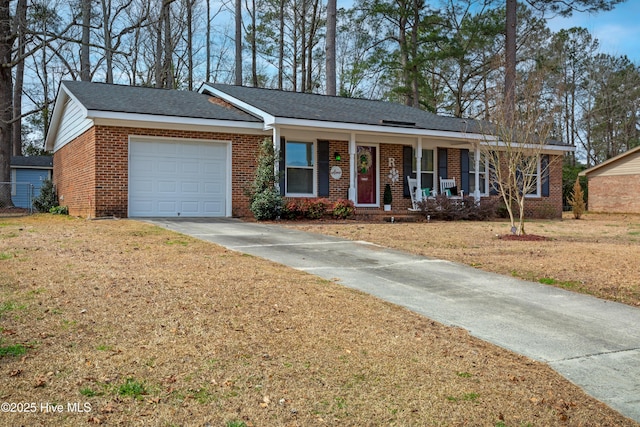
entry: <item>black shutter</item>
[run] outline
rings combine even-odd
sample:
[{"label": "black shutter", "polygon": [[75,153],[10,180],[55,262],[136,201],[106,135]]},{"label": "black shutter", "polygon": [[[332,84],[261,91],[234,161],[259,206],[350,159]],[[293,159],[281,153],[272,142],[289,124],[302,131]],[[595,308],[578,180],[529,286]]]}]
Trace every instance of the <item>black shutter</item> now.
[{"label": "black shutter", "polygon": [[550,193],[550,177],[548,167],[549,169],[549,155],[542,155],[541,159],[542,181],[542,189],[541,189],[543,197],[549,197]]},{"label": "black shutter", "polygon": [[402,179],[404,184],[403,187],[403,197],[410,197],[410,192],[407,179],[407,176],[410,176],[411,178],[415,178],[415,174],[412,167],[413,159],[413,146],[403,146],[403,164]]},{"label": "black shutter", "polygon": [[284,137],[280,138],[279,161],[279,181],[280,195],[284,196],[286,191],[285,184],[286,152],[286,141]]},{"label": "black shutter", "polygon": [[[489,194],[494,196],[499,194],[497,182],[497,178],[495,170],[495,167],[492,161],[489,161],[489,168],[488,173],[489,173],[488,177],[489,181]],[[499,156],[494,156],[492,155],[488,157],[491,159],[499,159]]]},{"label": "black shutter", "polygon": [[317,143],[318,169],[318,197],[329,197],[329,186],[330,184],[329,179],[330,175],[329,166],[330,159],[329,158],[329,141],[319,140]]},{"label": "black shutter", "polygon": [[470,180],[469,173],[470,168],[469,161],[469,149],[460,149],[460,162],[461,172],[460,189],[463,190],[465,195],[469,195],[469,178]]},{"label": "black shutter", "polygon": [[[448,168],[447,161],[448,163],[447,148],[437,148],[438,158],[438,170],[439,178],[444,178],[444,179],[448,178]],[[439,183],[438,186],[439,188]]]}]

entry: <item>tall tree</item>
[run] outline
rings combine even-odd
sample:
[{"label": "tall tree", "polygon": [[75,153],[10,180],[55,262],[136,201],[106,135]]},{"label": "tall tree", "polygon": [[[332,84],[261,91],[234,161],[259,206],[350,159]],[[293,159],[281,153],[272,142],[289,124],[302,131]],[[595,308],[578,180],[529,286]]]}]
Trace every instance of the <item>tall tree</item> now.
[{"label": "tall tree", "polygon": [[[11,122],[13,113],[13,91],[11,69],[12,71],[12,51],[16,33],[12,31],[12,20],[10,12],[10,0],[0,0],[0,182],[5,183],[10,182],[10,163],[12,134],[12,126]],[[13,206],[10,191],[0,191],[0,206]]]},{"label": "tall tree", "polygon": [[235,85],[241,86],[243,82],[242,51],[242,27],[243,29],[242,20],[242,0],[235,0]]},{"label": "tall tree", "polygon": [[14,26],[17,33],[17,48],[15,58],[15,78],[13,92],[13,104],[12,145],[12,154],[15,156],[22,156],[22,102],[25,65],[24,56],[26,52],[27,36],[27,0],[18,0],[16,7],[15,21]]},{"label": "tall tree", "polygon": [[327,5],[326,12],[327,16],[326,21],[326,42],[325,46],[326,52],[326,95],[336,96],[336,37],[337,15],[337,0],[327,0]]},{"label": "tall tree", "polygon": [[91,79],[90,44],[91,24],[92,0],[81,0],[82,35],[80,53],[80,77],[82,81],[90,81]]},{"label": "tall tree", "polygon": [[[516,17],[517,9],[517,0],[506,0],[506,13],[505,40],[506,44],[505,53],[505,82],[504,91],[505,113],[508,119],[515,110],[516,97],[515,93],[516,71],[516,29],[517,21]],[[567,17],[571,16],[574,12],[586,12],[593,13],[612,10],[617,4],[622,3],[627,0],[574,0],[570,1],[562,0],[524,0],[527,4],[535,10],[541,13],[550,12],[562,16]]]}]

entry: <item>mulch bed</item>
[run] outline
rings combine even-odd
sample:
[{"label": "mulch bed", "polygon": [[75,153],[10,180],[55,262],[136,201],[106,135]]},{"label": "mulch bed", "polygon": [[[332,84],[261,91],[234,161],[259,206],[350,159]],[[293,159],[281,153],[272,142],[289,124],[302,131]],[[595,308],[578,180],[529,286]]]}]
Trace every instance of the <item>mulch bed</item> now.
[{"label": "mulch bed", "polygon": [[521,235],[509,234],[499,236],[499,239],[503,240],[514,241],[546,241],[551,240],[550,238],[538,235],[530,234]]}]

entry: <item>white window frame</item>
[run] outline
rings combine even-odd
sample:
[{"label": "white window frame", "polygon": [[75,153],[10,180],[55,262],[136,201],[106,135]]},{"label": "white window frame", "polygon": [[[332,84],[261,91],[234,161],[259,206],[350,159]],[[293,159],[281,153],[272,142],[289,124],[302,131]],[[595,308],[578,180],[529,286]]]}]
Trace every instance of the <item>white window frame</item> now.
[{"label": "white window frame", "polygon": [[535,178],[536,183],[536,187],[535,192],[533,192],[525,194],[525,198],[538,198],[542,197],[541,194],[541,156],[537,156],[536,167],[536,173],[532,174]]},{"label": "white window frame", "polygon": [[[316,197],[317,191],[317,160],[316,145],[315,141],[287,140],[285,142],[285,147],[289,144],[303,144],[311,146],[312,162],[312,166],[291,166],[287,165],[287,155],[289,150],[285,148],[284,171],[285,175],[284,179],[285,189],[285,197],[294,197],[307,198]],[[312,193],[297,193],[289,192],[289,183],[288,179],[289,169],[297,169],[312,170]]]},{"label": "white window frame", "polygon": [[[421,175],[424,174],[431,174],[432,176],[433,188],[430,189],[438,191],[438,187],[436,158],[436,149],[424,148],[423,147],[422,152],[421,162],[425,157],[425,152],[430,151],[432,152],[432,158],[433,170],[431,171],[420,170]],[[412,153],[412,173],[417,175],[417,169],[416,148],[413,148]],[[421,176],[421,186],[425,189],[425,182],[423,182]]]},{"label": "white window frame", "polygon": [[[479,180],[481,183],[484,176],[484,188],[482,188],[480,192],[480,196],[489,196],[490,192],[490,188],[489,161],[488,157],[484,155],[480,151],[480,165],[484,164],[484,171],[478,171]],[[469,182],[471,188],[471,183],[475,184],[475,152],[469,149]],[[474,192],[470,191],[470,194],[474,194]]]}]

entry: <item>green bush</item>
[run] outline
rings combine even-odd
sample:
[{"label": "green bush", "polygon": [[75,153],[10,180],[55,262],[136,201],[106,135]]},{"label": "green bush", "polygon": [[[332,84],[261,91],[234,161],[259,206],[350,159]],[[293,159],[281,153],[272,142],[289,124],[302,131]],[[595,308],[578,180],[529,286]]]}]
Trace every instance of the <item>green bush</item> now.
[{"label": "green bush", "polygon": [[276,189],[274,188],[269,190],[264,190],[255,194],[251,203],[250,209],[254,216],[258,220],[272,220],[277,218],[280,214],[282,203],[282,198]]},{"label": "green bush", "polygon": [[44,180],[38,197],[34,198],[33,203],[34,208],[39,212],[50,212],[50,210],[58,205],[58,200],[57,193],[52,181],[48,179]]},{"label": "green bush", "polygon": [[303,204],[304,205],[303,209],[306,218],[311,219],[319,219],[323,217],[327,212],[328,207],[332,204],[326,199],[306,199]]},{"label": "green bush", "polygon": [[64,215],[68,215],[68,207],[66,206],[54,206],[49,209],[49,213],[54,214]]},{"label": "green bush", "polygon": [[275,167],[276,153],[272,143],[269,139],[265,139],[261,145],[258,155],[258,162],[250,193],[250,209],[256,219],[261,220],[269,220],[278,218],[280,216],[283,199],[275,187],[278,177],[274,171]]},{"label": "green bush", "polygon": [[345,199],[339,199],[333,204],[332,209],[332,214],[334,218],[341,219],[347,219],[353,217],[355,213],[355,208],[354,204],[351,200]]}]

